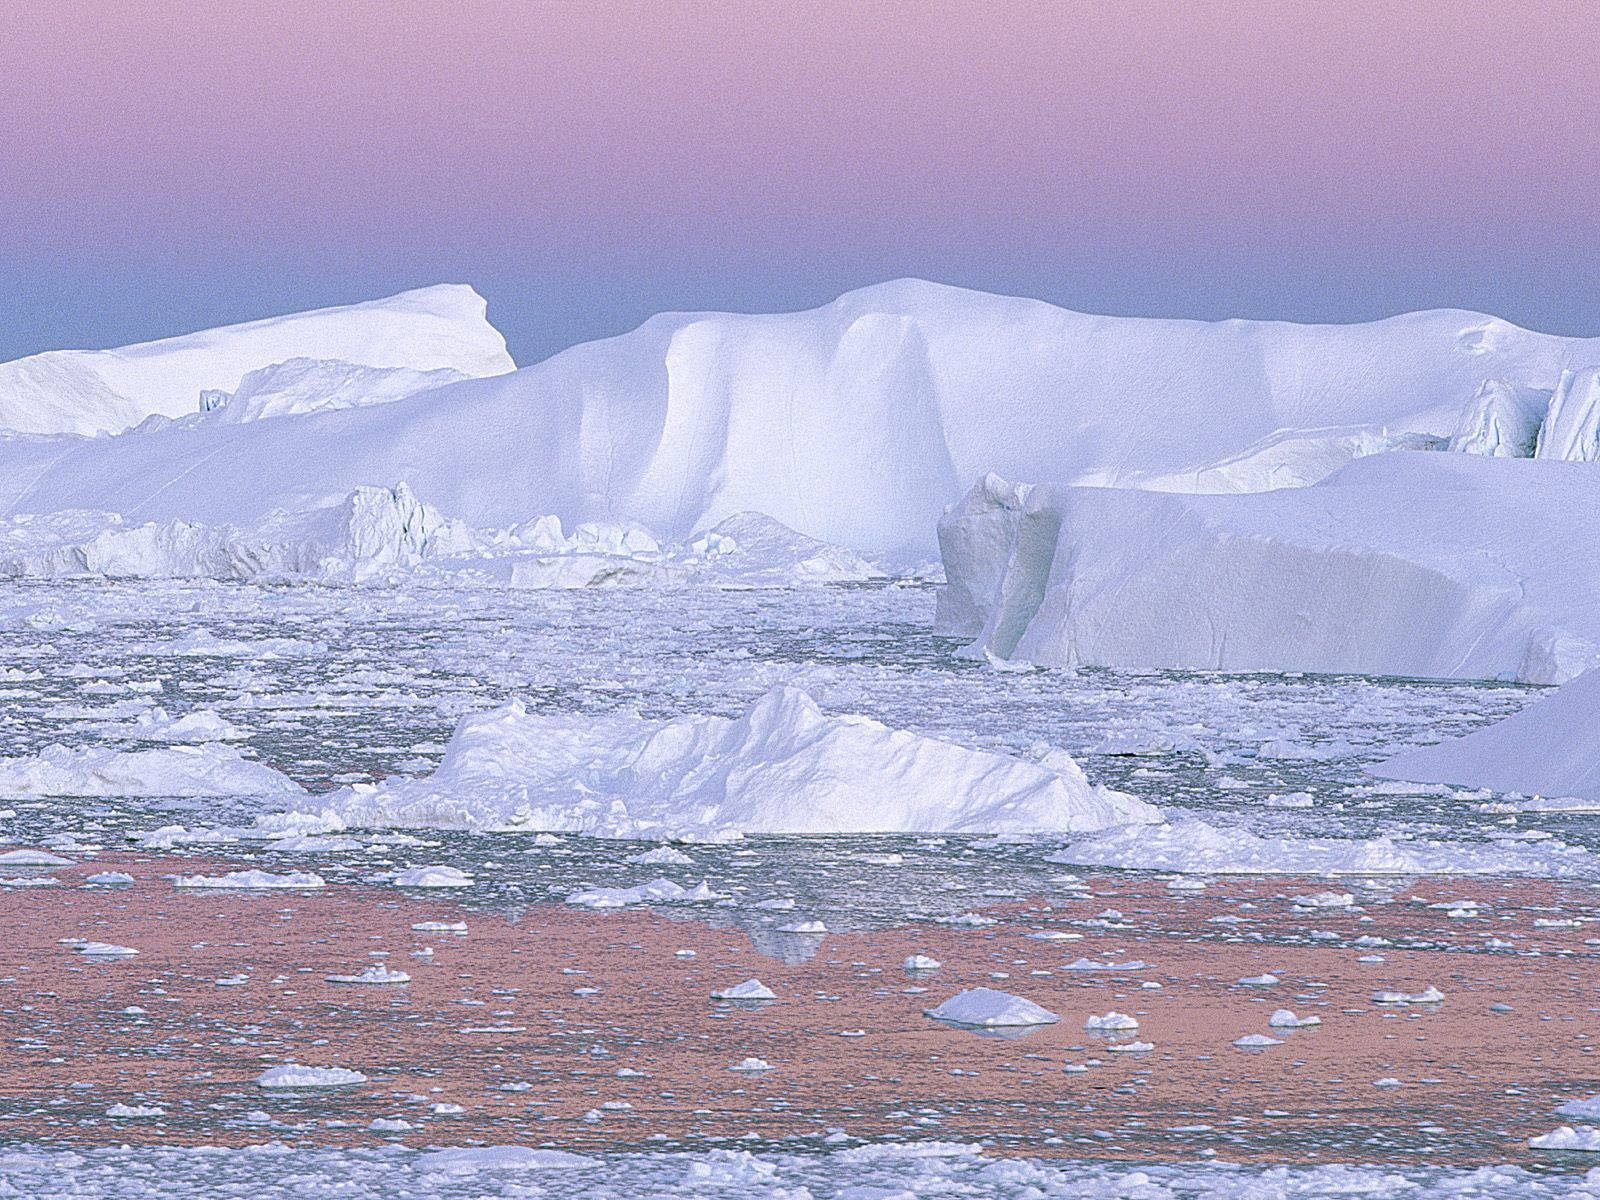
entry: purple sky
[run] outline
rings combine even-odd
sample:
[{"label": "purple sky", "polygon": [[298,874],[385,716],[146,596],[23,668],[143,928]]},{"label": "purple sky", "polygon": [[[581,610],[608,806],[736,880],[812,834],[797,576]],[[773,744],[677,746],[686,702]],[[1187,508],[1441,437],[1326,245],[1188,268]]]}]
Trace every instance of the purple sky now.
[{"label": "purple sky", "polygon": [[1600,334],[1600,85],[1593,81],[1600,29],[1589,3],[1292,2],[803,2],[440,0],[24,0],[5,11],[0,55],[0,359],[51,347],[109,345],[445,280],[475,283],[523,363],[578,340],[622,331],[660,308],[797,308],[852,287],[908,273],[1107,312],[1348,320],[1443,304],[1486,309],[1542,329]]}]

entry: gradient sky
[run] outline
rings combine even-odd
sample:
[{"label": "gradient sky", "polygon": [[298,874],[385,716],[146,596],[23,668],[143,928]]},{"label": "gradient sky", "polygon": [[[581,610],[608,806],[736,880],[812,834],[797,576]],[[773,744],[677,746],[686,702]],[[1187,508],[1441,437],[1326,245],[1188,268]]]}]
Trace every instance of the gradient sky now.
[{"label": "gradient sky", "polygon": [[1349,321],[1434,305],[1481,308],[1547,331],[1600,334],[1600,24],[1592,2],[1081,0],[940,3],[444,0],[13,0],[0,22],[0,359],[54,347],[111,345],[448,280],[474,283],[523,364],[576,341],[625,330],[659,309],[808,307],[861,284],[909,274],[1106,312]]}]

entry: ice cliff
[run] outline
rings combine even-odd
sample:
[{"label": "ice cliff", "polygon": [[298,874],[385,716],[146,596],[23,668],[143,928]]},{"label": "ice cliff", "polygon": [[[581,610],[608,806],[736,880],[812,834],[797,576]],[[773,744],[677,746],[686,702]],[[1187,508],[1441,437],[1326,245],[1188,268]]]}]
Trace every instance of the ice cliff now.
[{"label": "ice cliff", "polygon": [[1600,577],[1593,569],[1593,532],[1600,520],[1600,492],[1589,464],[1432,453],[1399,453],[1360,459],[1317,486],[1245,495],[1171,495],[1103,488],[1010,485],[995,477],[982,481],[942,520],[939,530],[948,582],[939,598],[939,631],[973,640],[970,652],[1049,665],[1292,671],[1560,682],[1600,661]]}]

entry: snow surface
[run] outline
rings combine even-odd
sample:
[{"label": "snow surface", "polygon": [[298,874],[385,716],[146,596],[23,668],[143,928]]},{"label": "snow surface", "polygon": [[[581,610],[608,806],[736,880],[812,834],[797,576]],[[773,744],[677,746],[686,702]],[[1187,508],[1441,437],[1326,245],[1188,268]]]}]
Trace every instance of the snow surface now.
[{"label": "snow surface", "polygon": [[1387,778],[1453,784],[1555,798],[1570,798],[1600,804],[1600,668],[1583,674],[1519,712],[1464,737],[1408,751],[1369,767],[1373,774]]},{"label": "snow surface", "polygon": [[[1351,457],[1402,446],[1447,445],[1463,423],[1480,427],[1485,385],[1556,392],[1565,372],[1600,362],[1600,341],[1535,334],[1481,314],[1443,310],[1342,327],[1241,321],[1215,323],[1090,316],[1035,302],[904,279],[852,292],[815,311],[771,315],[661,314],[627,335],[582,345],[514,373],[471,291],[439,288],[362,306],[112,352],[36,357],[0,368],[0,423],[32,431],[118,429],[145,412],[190,412],[202,387],[235,389],[248,371],[293,358],[334,359],[371,366],[450,367],[478,377],[387,403],[235,423],[211,419],[68,446],[49,438],[0,443],[0,511],[44,513],[75,509],[122,513],[128,519],[248,525],[271,512],[402,480],[475,527],[506,528],[548,513],[567,521],[632,520],[678,542],[740,511],[759,511],[804,534],[872,555],[927,558],[938,513],[986,470],[1037,481],[1230,490],[1309,483]],[[1548,453],[1582,456],[1591,413],[1576,397],[1549,418]],[[1517,441],[1469,429],[1460,448],[1484,449]],[[335,346],[302,331],[320,323],[338,332]]]},{"label": "snow surface", "polygon": [[[31,434],[91,434],[126,430],[152,414],[175,418],[199,411],[202,391],[235,392],[250,373],[295,359],[317,359],[370,368],[404,368],[414,372],[449,371],[453,376],[488,377],[515,370],[502,336],[487,322],[484,298],[465,285],[438,285],[358,304],[272,318],[117,349],[52,351],[0,364],[0,428]],[[357,384],[370,391],[378,382],[370,376]],[[268,409],[282,400],[267,400]]]},{"label": "snow surface", "polygon": [[306,802],[300,810],[322,814],[334,826],[574,831],[612,837],[715,837],[727,831],[785,833],[1084,831],[1158,819],[1154,808],[1131,796],[1090,785],[1072,758],[1058,752],[1040,764],[920,736],[859,716],[825,716],[804,690],[778,685],[736,719],[693,715],[662,723],[620,716],[598,718],[530,712],[519,702],[461,719],[438,770],[420,779],[392,778],[379,785],[361,785]]},{"label": "snow surface", "polygon": [[1600,660],[1600,574],[1590,570],[1592,531],[1600,521],[1600,495],[1591,466],[1460,454],[1395,453],[1361,459],[1315,487],[1242,495],[1168,495],[1100,488],[1025,487],[986,478],[939,525],[948,583],[935,622],[941,633],[976,638],[968,653],[1046,665],[1291,671],[1562,682]]}]

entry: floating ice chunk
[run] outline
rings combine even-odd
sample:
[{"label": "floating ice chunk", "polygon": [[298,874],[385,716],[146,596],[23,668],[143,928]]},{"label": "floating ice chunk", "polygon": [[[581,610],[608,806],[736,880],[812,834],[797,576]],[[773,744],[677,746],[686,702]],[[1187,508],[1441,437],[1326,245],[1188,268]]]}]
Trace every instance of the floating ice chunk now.
[{"label": "floating ice chunk", "polygon": [[1528,1144],[1533,1149],[1591,1153],[1600,1153],[1600,1128],[1586,1127],[1580,1129],[1569,1126],[1561,1126],[1549,1133],[1530,1138]]},{"label": "floating ice chunk", "polygon": [[904,970],[908,972],[932,972],[940,969],[941,963],[933,957],[921,954],[913,954],[905,959],[902,965]]},{"label": "floating ice chunk", "polygon": [[770,1001],[776,999],[776,995],[758,979],[752,978],[742,983],[711,993],[712,999],[738,1001]]},{"label": "floating ice chunk", "polygon": [[392,881],[396,887],[440,889],[445,888],[462,888],[472,886],[476,880],[457,868],[444,865],[429,865],[405,869],[397,873]]},{"label": "floating ice chunk", "polygon": [[74,866],[72,860],[42,850],[19,849],[0,853],[0,868],[47,866]]},{"label": "floating ice chunk", "polygon": [[174,885],[179,888],[202,889],[293,890],[321,889],[326,886],[325,879],[313,873],[299,872],[276,874],[256,869],[231,872],[218,876],[174,876]]},{"label": "floating ice chunk", "polygon": [[1328,891],[1318,893],[1295,896],[1291,898],[1291,903],[1296,907],[1314,909],[1340,909],[1352,907],[1355,903],[1355,896],[1350,893],[1342,893]]},{"label": "floating ice chunk", "polygon": [[1145,1053],[1155,1048],[1153,1043],[1135,1040],[1128,1042],[1111,1044],[1105,1047],[1108,1052],[1121,1053]]},{"label": "floating ice chunk", "polygon": [[160,1117],[165,1115],[165,1109],[159,1106],[143,1105],[132,1105],[117,1103],[109,1107],[106,1112],[107,1117],[122,1119],[139,1119]]},{"label": "floating ice chunk", "polygon": [[1113,1011],[1101,1015],[1092,1015],[1085,1021],[1085,1029],[1092,1031],[1118,1031],[1138,1029],[1139,1023],[1133,1016]]},{"label": "floating ice chunk", "polygon": [[255,1079],[259,1087],[271,1089],[321,1088],[359,1084],[367,1082],[367,1076],[357,1071],[339,1067],[311,1067],[292,1064],[266,1069]]},{"label": "floating ice chunk", "polygon": [[373,964],[354,974],[336,974],[325,976],[327,982],[346,984],[379,985],[398,985],[410,982],[411,977],[405,972],[389,968],[382,964]]},{"label": "floating ice chunk", "polygon": [[1317,1015],[1298,1016],[1290,1009],[1277,1009],[1271,1015],[1268,1022],[1270,1027],[1279,1028],[1300,1028],[1321,1025],[1321,1020]]},{"label": "floating ice chunk", "polygon": [[1273,986],[1281,982],[1280,978],[1270,973],[1266,973],[1258,975],[1240,978],[1237,983],[1249,986]]},{"label": "floating ice chunk", "polygon": [[76,948],[79,953],[89,957],[100,958],[130,957],[135,956],[140,952],[136,949],[118,944],[93,941],[77,943]]},{"label": "floating ice chunk", "polygon": [[87,884],[99,886],[122,886],[131,885],[134,881],[133,876],[124,872],[112,871],[110,872],[100,872],[87,876],[84,881]]},{"label": "floating ice chunk", "polygon": [[1093,960],[1088,958],[1081,957],[1064,965],[1063,969],[1073,971],[1126,972],[1144,969],[1147,964],[1139,960],[1131,960],[1122,962]]},{"label": "floating ice chunk", "polygon": [[599,1166],[601,1161],[564,1151],[516,1146],[485,1146],[437,1150],[420,1155],[414,1163],[416,1170],[434,1174],[467,1175],[485,1171],[530,1171],[580,1169]]},{"label": "floating ice chunk", "polygon": [[566,898],[566,903],[577,906],[600,909],[650,903],[705,903],[727,899],[726,894],[715,892],[705,880],[693,888],[687,889],[667,879],[660,878],[649,882],[629,888],[594,888],[571,893]]},{"label": "floating ice chunk", "polygon": [[772,1069],[770,1064],[764,1059],[757,1057],[748,1057],[729,1067],[729,1071],[753,1073],[764,1072]]},{"label": "floating ice chunk", "polygon": [[778,927],[778,932],[792,934],[820,937],[828,932],[825,923],[820,921],[808,921],[782,925]]},{"label": "floating ice chunk", "polygon": [[1367,840],[1287,836],[1262,836],[1241,828],[1223,828],[1190,818],[1166,824],[1117,829],[1073,839],[1065,849],[1048,854],[1044,861],[1072,865],[1168,871],[1177,870],[1209,873],[1387,875],[1535,874],[1555,878],[1600,875],[1600,857],[1583,848],[1556,841],[1471,843],[1432,841],[1386,835]]},{"label": "floating ice chunk", "polygon": [[628,856],[625,861],[633,864],[656,865],[692,865],[693,859],[686,853],[670,845],[663,845],[652,850]]},{"label": "floating ice chunk", "polygon": [[1418,993],[1408,993],[1397,991],[1375,991],[1370,998],[1372,1003],[1389,1005],[1432,1004],[1441,1002],[1445,997],[1436,987],[1431,986]]},{"label": "floating ice chunk", "polygon": [[415,1128],[411,1123],[401,1118],[374,1118],[367,1126],[369,1131],[379,1133],[402,1133],[411,1131]]},{"label": "floating ice chunk", "polygon": [[1284,1044],[1282,1040],[1259,1034],[1251,1034],[1235,1039],[1232,1044],[1236,1047],[1243,1049],[1257,1049]]},{"label": "floating ice chunk", "polygon": [[965,990],[931,1009],[925,1010],[925,1016],[955,1024],[992,1028],[1032,1026],[1057,1023],[1060,1017],[1036,1003],[1000,990],[980,987]]},{"label": "floating ice chunk", "polygon": [[411,924],[412,931],[427,933],[439,933],[464,934],[468,933],[468,927],[465,922],[453,921],[425,921]]},{"label": "floating ice chunk", "polygon": [[707,838],[733,830],[768,833],[967,832],[1014,833],[1082,831],[1156,819],[1155,809],[1132,796],[1091,786],[1075,763],[1059,753],[1044,765],[896,730],[861,716],[825,716],[804,691],[779,685],[735,719],[694,715],[662,723],[629,718],[530,713],[519,703],[462,719],[439,767],[431,776],[357,787],[305,802],[348,825],[576,831],[607,836]]},{"label": "floating ice chunk", "polygon": [[1555,1110],[1556,1116],[1571,1117],[1588,1121],[1600,1121],[1600,1096],[1572,1100],[1564,1103]]},{"label": "floating ice chunk", "polygon": [[211,743],[201,746],[180,746],[124,752],[104,747],[48,746],[34,755],[0,759],[0,795],[25,795],[116,797],[186,797],[255,795],[281,798],[303,794],[300,787],[280,772],[246,758],[234,747]]}]

